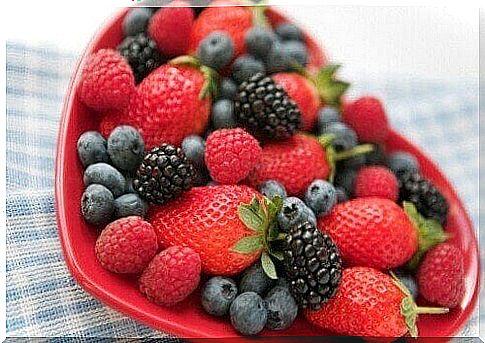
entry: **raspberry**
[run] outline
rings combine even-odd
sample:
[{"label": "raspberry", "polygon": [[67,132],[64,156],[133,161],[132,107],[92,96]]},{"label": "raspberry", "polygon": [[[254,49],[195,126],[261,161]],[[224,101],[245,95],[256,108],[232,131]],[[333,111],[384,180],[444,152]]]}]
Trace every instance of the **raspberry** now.
[{"label": "raspberry", "polygon": [[126,119],[126,112],[118,110],[112,110],[105,112],[102,116],[101,120],[99,123],[98,130],[103,137],[107,139],[112,131],[118,126],[127,124],[128,122]]},{"label": "raspberry", "polygon": [[158,249],[157,236],[151,224],[136,216],[131,216],[116,220],[108,225],[101,233],[96,242],[95,251],[98,260],[104,268],[112,272],[119,273],[141,273],[155,255]]},{"label": "raspberry", "polygon": [[228,184],[235,184],[247,177],[249,173],[255,166],[258,162],[261,156],[261,148],[257,140],[247,132],[240,128],[233,129],[221,129],[213,132],[207,139],[206,143],[205,158],[206,164],[212,178],[219,183]]},{"label": "raspberry", "polygon": [[455,246],[448,243],[443,243],[428,251],[419,268],[417,274],[418,288],[421,295],[427,300],[438,305],[451,308],[458,306],[464,296],[465,288],[463,253]]},{"label": "raspberry", "polygon": [[350,126],[357,134],[361,141],[372,143],[381,143],[386,139],[389,132],[389,125],[386,113],[382,104],[377,98],[366,96],[367,97],[362,97],[351,103],[345,106],[342,117],[344,122]]},{"label": "raspberry", "polygon": [[396,177],[388,168],[380,166],[370,166],[361,168],[357,174],[354,183],[354,192],[356,197],[368,197],[375,196],[389,199],[393,201],[397,201],[399,193],[398,181]]},{"label": "raspberry", "polygon": [[189,48],[190,36],[194,19],[194,15],[193,11],[185,1],[174,1],[167,6],[174,6],[172,7],[166,7],[159,10],[154,14],[150,21],[148,29],[149,34],[155,41],[161,53],[166,56],[176,56],[185,54]]},{"label": "raspberry", "polygon": [[139,281],[140,291],[145,294],[149,300],[161,305],[168,306],[172,305],[183,300],[195,290],[199,283],[201,271],[201,263],[200,256],[190,248],[178,246],[172,246],[155,256],[143,273]]},{"label": "raspberry", "polygon": [[80,98],[83,103],[89,107],[97,111],[103,111],[113,109],[122,109],[128,106],[131,95],[135,89],[135,82],[133,73],[129,65],[122,56],[115,51],[110,49],[102,49],[89,57],[83,69],[79,85]]}]

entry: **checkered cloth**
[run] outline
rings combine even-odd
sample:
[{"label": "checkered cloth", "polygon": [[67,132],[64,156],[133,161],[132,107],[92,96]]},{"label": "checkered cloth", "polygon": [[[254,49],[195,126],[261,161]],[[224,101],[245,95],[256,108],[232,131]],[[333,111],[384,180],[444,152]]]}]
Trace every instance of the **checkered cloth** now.
[{"label": "checkered cloth", "polygon": [[[7,196],[6,205],[7,227],[6,240],[7,246],[6,287],[7,317],[6,328],[8,337],[61,337],[164,337],[168,339],[164,334],[153,330],[108,308],[82,290],[71,277],[63,260],[56,227],[53,190],[54,182],[54,161],[58,124],[63,98],[75,61],[75,56],[61,52],[54,48],[38,48],[7,42]],[[402,80],[398,82],[362,80],[355,82],[354,93],[372,93],[384,99],[393,125],[428,152],[433,159],[438,162],[454,184],[465,203],[474,222],[478,224],[478,92],[476,82],[464,80],[443,83]],[[477,336],[478,330],[476,315],[461,334],[465,336]]]}]

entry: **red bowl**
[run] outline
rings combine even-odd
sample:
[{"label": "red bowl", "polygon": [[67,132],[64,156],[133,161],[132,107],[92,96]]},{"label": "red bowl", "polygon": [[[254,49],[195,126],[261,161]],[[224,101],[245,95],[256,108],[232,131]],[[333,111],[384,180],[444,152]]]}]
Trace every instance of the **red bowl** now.
[{"label": "red bowl", "polygon": [[[174,307],[169,308],[158,306],[150,302],[138,291],[136,279],[131,279],[108,272],[102,268],[95,258],[94,246],[97,235],[96,230],[85,223],[80,213],[80,201],[84,186],[82,180],[83,169],[77,157],[76,142],[78,138],[84,131],[96,128],[97,116],[79,102],[76,86],[80,75],[80,68],[87,56],[101,48],[116,47],[122,38],[121,21],[127,10],[123,10],[110,21],[105,26],[86,49],[71,80],[70,86],[65,100],[58,139],[55,182],[57,221],[65,259],[69,269],[79,284],[88,292],[109,306],[153,328],[178,336],[188,338],[206,338],[239,337],[227,320],[215,318],[206,314],[201,307],[198,294],[193,294],[190,298]],[[479,263],[477,242],[473,225],[461,201],[441,171],[419,148],[413,145],[398,133],[392,131],[386,144],[387,151],[400,150],[408,151],[418,158],[425,176],[432,180],[444,194],[450,203],[450,211],[447,229],[453,236],[452,241],[459,246],[464,253],[466,280],[466,294],[461,304],[447,315],[433,316],[422,316],[417,323],[422,336],[446,337],[455,335],[469,318],[476,305],[479,286]],[[300,317],[289,330],[283,332],[264,330],[262,336],[322,336],[330,334],[312,326]],[[310,58],[312,69],[326,63],[326,57],[315,41],[308,34],[306,39],[311,51]],[[288,20],[280,13],[271,8],[267,14],[273,25]]]}]

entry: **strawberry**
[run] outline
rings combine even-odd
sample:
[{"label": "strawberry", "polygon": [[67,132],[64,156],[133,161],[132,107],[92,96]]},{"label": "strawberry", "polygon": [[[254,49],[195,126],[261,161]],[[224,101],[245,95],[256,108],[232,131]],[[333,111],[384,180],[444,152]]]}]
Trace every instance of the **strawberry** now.
[{"label": "strawberry", "polygon": [[[210,97],[206,95],[206,89],[211,82],[207,80],[207,76],[197,67],[187,64],[176,64],[176,60],[164,65],[154,71],[141,82],[136,93],[131,98],[128,111],[118,117],[116,125],[123,124],[131,125],[138,129],[143,136],[147,150],[162,143],[167,143],[178,145],[182,142],[183,138],[191,134],[202,134],[207,126],[211,103]],[[112,127],[116,120],[108,116],[102,127]]]},{"label": "strawberry", "polygon": [[418,285],[420,294],[427,300],[433,303],[451,308],[458,306],[463,298],[465,291],[465,280],[463,254],[460,249],[453,245],[448,243],[443,243],[435,247],[427,252],[418,270],[417,277]]},{"label": "strawberry", "polygon": [[249,184],[256,188],[263,182],[267,180],[274,180],[280,182],[285,188],[289,196],[303,194],[313,180],[318,179],[326,179],[329,175],[330,171],[326,158],[326,154],[320,145],[317,139],[301,134],[296,134],[286,141],[276,142],[271,142],[263,147],[260,161],[249,175],[248,180]]},{"label": "strawberry", "polygon": [[284,186],[287,191],[288,195],[302,195],[306,190],[312,181],[316,179],[333,179],[336,161],[371,151],[372,147],[366,145],[358,146],[350,150],[339,152],[335,152],[333,148],[327,143],[325,136],[318,139],[309,135],[297,134],[284,141],[274,141],[267,144],[263,147],[260,161],[249,175],[247,180],[250,185],[256,188],[265,181],[270,180],[274,180],[279,182]]},{"label": "strawberry", "polygon": [[381,269],[388,269],[397,267],[402,265],[412,258],[418,248],[418,242],[417,231],[413,223],[400,206],[388,199],[373,197],[358,198],[336,205],[327,216],[320,217],[318,221],[318,228],[329,235],[339,247],[343,261],[350,265],[366,266]]},{"label": "strawberry", "polygon": [[236,275],[252,264],[261,254],[262,249],[256,249],[248,253],[235,252],[233,248],[243,238],[253,235],[254,231],[246,226],[238,217],[238,206],[242,203],[249,203],[256,196],[260,196],[258,192],[246,186],[227,185],[193,188],[176,199],[167,203],[163,206],[153,206],[149,213],[148,219],[157,233],[159,242],[162,247],[167,247],[177,245],[190,247],[200,255],[203,272],[215,275]]},{"label": "strawberry", "polygon": [[159,9],[150,20],[148,30],[151,38],[155,40],[158,48],[163,55],[171,57],[186,54],[189,47],[189,40],[191,33],[194,20],[194,13],[188,2],[182,1],[173,1],[166,7]]},{"label": "strawberry", "polygon": [[306,318],[313,324],[326,330],[332,331],[338,334],[347,336],[400,337],[409,332],[411,336],[417,337],[416,321],[419,314],[440,314],[449,312],[447,308],[430,308],[418,307],[407,289],[396,279],[375,269],[366,267],[352,267],[344,270],[340,285],[335,296],[328,301],[321,309],[316,311],[310,310],[305,311]]},{"label": "strawberry", "polygon": [[301,113],[302,119],[302,130],[311,131],[315,124],[317,119],[318,110],[320,106],[320,99],[316,88],[310,81],[303,76],[297,73],[278,73],[271,76],[278,85],[279,83],[297,105]]},{"label": "strawberry", "polygon": [[211,33],[215,31],[222,31],[228,34],[234,43],[234,58],[245,52],[245,38],[246,32],[253,26],[253,13],[250,7],[234,6],[234,2],[226,1],[215,1],[210,4],[215,7],[209,7],[204,10],[194,22],[190,42],[190,51],[195,52],[203,39]]}]

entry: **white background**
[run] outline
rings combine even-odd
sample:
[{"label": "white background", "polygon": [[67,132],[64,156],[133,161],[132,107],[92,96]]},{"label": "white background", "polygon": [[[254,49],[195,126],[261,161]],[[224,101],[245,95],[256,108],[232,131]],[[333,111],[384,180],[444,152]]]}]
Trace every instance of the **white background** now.
[{"label": "white background", "polygon": [[[395,75],[402,77],[418,77],[432,79],[455,79],[459,77],[478,77],[478,9],[465,2],[448,7],[423,7],[343,6],[321,5],[326,2],[312,1],[298,1],[299,5],[288,5],[296,1],[274,0],[269,3],[279,4],[283,10],[314,34],[325,47],[334,61],[344,64],[343,74],[350,79],[359,78],[385,78]],[[119,7],[137,3],[131,0],[73,1],[50,1],[22,1],[23,6],[8,14],[5,19],[8,39],[24,41],[30,44],[56,45],[63,49],[80,53],[100,25]],[[370,4],[380,4],[380,1],[374,1]],[[345,4],[353,2],[339,1]],[[21,19],[15,14],[21,14]]]}]

